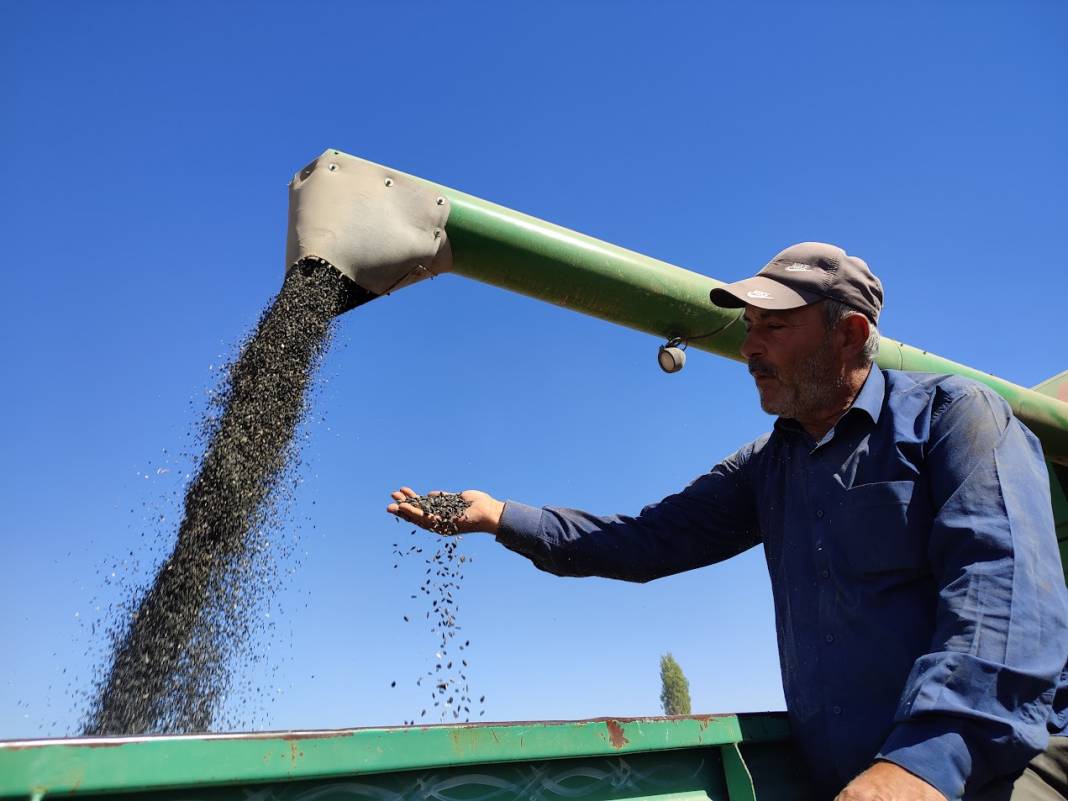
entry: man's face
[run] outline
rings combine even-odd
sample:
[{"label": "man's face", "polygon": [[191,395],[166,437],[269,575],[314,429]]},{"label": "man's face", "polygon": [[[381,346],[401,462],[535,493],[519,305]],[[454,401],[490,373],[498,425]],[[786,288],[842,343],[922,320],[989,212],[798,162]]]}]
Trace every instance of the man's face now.
[{"label": "man's face", "polygon": [[781,311],[769,311],[747,306],[744,313],[747,335],[740,349],[756,382],[763,411],[767,413],[795,419],[802,419],[820,412],[840,396],[843,384],[843,361],[833,333],[826,329],[822,305],[818,303],[796,309]]}]

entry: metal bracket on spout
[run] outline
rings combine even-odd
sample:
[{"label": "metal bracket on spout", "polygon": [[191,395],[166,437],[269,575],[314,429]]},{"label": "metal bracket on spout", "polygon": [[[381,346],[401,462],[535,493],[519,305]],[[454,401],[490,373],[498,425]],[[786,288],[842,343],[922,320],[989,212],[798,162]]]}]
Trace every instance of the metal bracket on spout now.
[{"label": "metal bracket on spout", "polygon": [[366,292],[371,299],[452,269],[452,255],[445,229],[450,207],[447,199],[417,179],[336,150],[329,150],[295,175],[289,186],[289,221],[286,250],[286,271],[305,260],[326,261]]}]

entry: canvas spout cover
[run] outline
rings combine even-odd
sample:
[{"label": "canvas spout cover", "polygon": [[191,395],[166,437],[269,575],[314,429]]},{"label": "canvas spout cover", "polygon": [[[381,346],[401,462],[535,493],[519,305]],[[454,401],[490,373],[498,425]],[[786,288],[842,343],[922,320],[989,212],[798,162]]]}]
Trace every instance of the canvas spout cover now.
[{"label": "canvas spout cover", "polygon": [[329,150],[294,176],[289,188],[289,219],[286,252],[286,271],[308,256],[327,261],[368,293],[381,295],[451,269],[452,259],[445,228],[449,213],[449,200],[438,193],[432,186],[416,178],[334,150]]}]

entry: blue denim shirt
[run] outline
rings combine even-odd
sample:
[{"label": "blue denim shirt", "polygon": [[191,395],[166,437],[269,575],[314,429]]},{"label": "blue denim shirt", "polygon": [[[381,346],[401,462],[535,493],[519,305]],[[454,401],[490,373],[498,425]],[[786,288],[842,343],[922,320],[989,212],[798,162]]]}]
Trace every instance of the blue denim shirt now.
[{"label": "blue denim shirt", "polygon": [[1004,400],[983,385],[958,377],[872,369],[852,407],[818,443],[794,421],[780,418],[771,432],[737,451],[677,494],[644,508],[638,516],[597,516],[576,510],[506,503],[497,539],[548,572],[569,576],[595,575],[641,582],[718,562],[762,542],[773,588],[784,691],[793,731],[820,788],[831,796],[878,758],[895,762],[929,782],[950,799],[966,797],[993,778],[1019,771],[1068,721],[1068,599],[1054,529],[1047,473],[1038,441],[1013,415]]}]

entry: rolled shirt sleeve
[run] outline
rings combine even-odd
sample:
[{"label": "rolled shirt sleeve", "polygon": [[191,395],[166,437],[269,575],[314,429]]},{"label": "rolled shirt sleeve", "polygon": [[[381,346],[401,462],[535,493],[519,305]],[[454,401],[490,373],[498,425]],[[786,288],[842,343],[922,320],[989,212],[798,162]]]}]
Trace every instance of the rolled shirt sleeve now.
[{"label": "rolled shirt sleeve", "polygon": [[600,516],[574,509],[548,507],[538,508],[511,501],[506,502],[496,539],[508,548],[529,558],[538,568],[560,576],[598,576],[636,582],[645,582],[726,559],[759,543],[753,493],[747,469],[756,443],[750,443],[687,486],[684,490],[643,508],[637,516],[610,515]]},{"label": "rolled shirt sleeve", "polygon": [[976,386],[933,409],[925,470],[935,514],[927,551],[938,592],[935,630],[929,652],[917,659],[908,678],[895,715],[895,723],[878,756],[920,776],[952,800],[972,792],[994,778],[1019,771],[1048,744],[1047,722],[1057,682],[1068,654],[1068,599],[1054,529],[1047,475],[1038,439],[1011,415],[1006,403],[987,389]]}]

